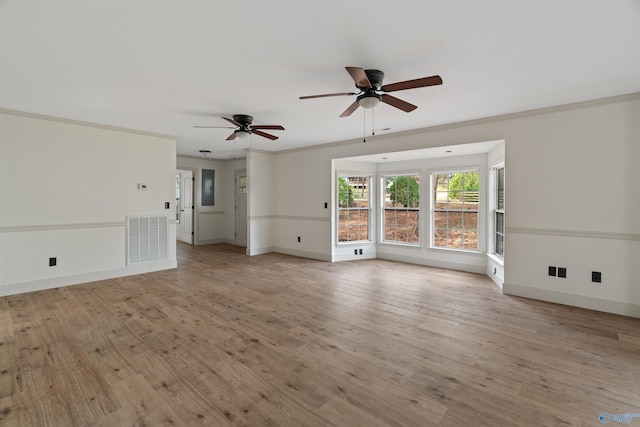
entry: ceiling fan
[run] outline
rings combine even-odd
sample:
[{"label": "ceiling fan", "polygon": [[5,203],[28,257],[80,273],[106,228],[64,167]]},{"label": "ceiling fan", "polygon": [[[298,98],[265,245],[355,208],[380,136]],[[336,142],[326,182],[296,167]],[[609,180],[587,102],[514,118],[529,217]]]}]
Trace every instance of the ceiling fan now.
[{"label": "ceiling fan", "polygon": [[[407,112],[415,110],[417,106],[385,93],[409,89],[438,85],[442,85],[442,79],[438,75],[384,85],[381,85],[385,75],[382,71],[373,69],[365,69],[358,67],[345,67],[347,71],[355,82],[355,86],[361,91],[359,93],[353,92],[336,93],[319,95],[301,96],[300,99],[306,99],[337,96],[350,96],[357,95],[357,99],[339,116],[344,117],[350,116],[359,106],[368,109],[374,108],[380,102],[382,102]],[[386,92],[381,94],[377,92]]]},{"label": "ceiling fan", "polygon": [[251,133],[273,140],[279,139],[277,138],[279,137],[262,131],[262,129],[271,130],[284,130],[284,127],[280,125],[252,125],[253,117],[249,115],[239,114],[231,116],[234,118],[221,117],[234,125],[234,127],[224,126],[192,126],[195,128],[219,128],[234,129],[233,133],[226,138],[226,140],[233,140],[237,137],[242,139],[247,138]]}]

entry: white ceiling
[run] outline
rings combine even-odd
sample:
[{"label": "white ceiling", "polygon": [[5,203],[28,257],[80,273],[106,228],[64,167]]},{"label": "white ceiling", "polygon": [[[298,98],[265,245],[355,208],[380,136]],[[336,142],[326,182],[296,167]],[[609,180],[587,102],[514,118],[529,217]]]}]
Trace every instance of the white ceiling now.
[{"label": "white ceiling", "polygon": [[[299,100],[298,96],[355,91],[354,83],[343,67],[352,65],[385,71],[385,84],[439,74],[444,85],[397,92],[393,95],[419,106],[409,114],[382,103],[375,110],[374,129],[378,135],[640,91],[640,0],[577,1],[573,0],[447,1],[322,1],[318,0],[258,1],[116,1],[76,0],[58,1],[0,0],[0,108],[4,108],[176,136],[178,154],[198,156],[201,149],[211,150],[215,158],[239,157],[245,147],[275,151],[364,137],[365,125],[362,108],[346,119],[338,117],[356,97],[341,97]],[[254,135],[247,140],[225,141],[230,129],[193,129],[193,125],[227,126],[220,117],[239,113],[253,115],[255,124],[282,124],[286,131],[272,131],[281,138],[274,142]],[[366,130],[371,133],[372,115],[367,110]]]}]

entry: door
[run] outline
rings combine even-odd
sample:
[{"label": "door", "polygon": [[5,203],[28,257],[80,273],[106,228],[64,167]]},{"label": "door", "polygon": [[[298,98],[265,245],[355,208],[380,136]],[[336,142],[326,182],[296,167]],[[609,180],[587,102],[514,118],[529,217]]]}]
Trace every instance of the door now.
[{"label": "door", "polygon": [[193,244],[193,171],[180,170],[176,172],[179,180],[179,194],[177,194],[177,205],[179,210],[178,215],[178,220],[177,239],[189,244]]},{"label": "door", "polygon": [[237,245],[246,246],[247,244],[247,198],[248,186],[246,170],[237,170],[235,173],[235,240]]}]

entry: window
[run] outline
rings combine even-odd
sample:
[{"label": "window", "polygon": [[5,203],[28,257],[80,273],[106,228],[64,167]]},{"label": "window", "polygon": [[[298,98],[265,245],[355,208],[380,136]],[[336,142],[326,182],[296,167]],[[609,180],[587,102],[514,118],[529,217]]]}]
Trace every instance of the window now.
[{"label": "window", "polygon": [[214,190],[215,170],[202,169],[202,187],[201,206],[214,206]]},{"label": "window", "polygon": [[238,187],[237,189],[238,193],[246,193],[247,191],[247,179],[246,175],[241,175],[243,176],[239,176],[238,181]]},{"label": "window", "polygon": [[438,248],[446,248],[464,250],[478,250],[479,175],[478,170],[474,171],[437,173],[433,175],[433,225],[432,246]]},{"label": "window", "polygon": [[496,181],[495,227],[495,254],[501,257],[504,257],[504,167],[501,167],[496,170],[495,183]]},{"label": "window", "polygon": [[397,243],[419,244],[420,190],[420,177],[416,174],[409,175],[387,176],[382,178],[384,189],[384,209],[383,222],[383,241]]},{"label": "window", "polygon": [[350,176],[342,175],[338,177],[338,242],[340,243],[369,240],[369,231],[370,207],[369,203],[370,185],[370,177],[364,176]]},{"label": "window", "polygon": [[176,210],[176,219],[179,224],[180,218],[180,207],[181,187],[181,175],[177,173],[176,178],[176,204],[175,202]]}]

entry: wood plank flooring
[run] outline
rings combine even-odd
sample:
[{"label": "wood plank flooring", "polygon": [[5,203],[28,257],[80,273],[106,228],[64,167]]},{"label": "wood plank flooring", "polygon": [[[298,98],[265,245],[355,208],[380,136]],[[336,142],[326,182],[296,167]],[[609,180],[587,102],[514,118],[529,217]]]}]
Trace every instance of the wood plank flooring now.
[{"label": "wood plank flooring", "polygon": [[[229,245],[192,246],[178,244],[179,268],[172,270],[0,298],[0,425],[5,426],[413,426],[598,426],[600,414],[640,414],[640,319],[631,318],[506,296],[485,276],[380,260],[328,263],[278,254],[245,257],[244,249]],[[640,416],[629,423],[640,426]]]}]

